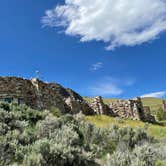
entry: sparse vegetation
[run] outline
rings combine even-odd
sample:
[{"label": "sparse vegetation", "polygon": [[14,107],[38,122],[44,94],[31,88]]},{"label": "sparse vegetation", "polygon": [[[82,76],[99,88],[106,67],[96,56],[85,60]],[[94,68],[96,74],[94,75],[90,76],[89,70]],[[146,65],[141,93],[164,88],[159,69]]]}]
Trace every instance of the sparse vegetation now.
[{"label": "sparse vegetation", "polygon": [[[158,141],[158,137],[154,137],[155,135],[149,132],[149,129],[155,127],[150,124],[145,124],[142,122],[127,121],[122,119],[111,118],[104,116],[84,117],[86,116],[80,114],[75,116],[69,115],[57,115],[57,109],[55,115],[53,111],[39,111],[31,109],[24,105],[1,103],[0,106],[0,165],[7,165],[39,166],[98,166],[102,165],[109,166],[133,166],[140,165],[138,166],[151,165],[158,166],[164,164],[166,159],[165,157],[166,150],[164,141]],[[131,126],[127,126],[126,123],[131,124]],[[165,128],[160,126],[164,132]],[[114,124],[110,123],[114,120]],[[160,138],[163,138],[160,134]]]},{"label": "sparse vegetation", "polygon": [[161,107],[157,112],[157,117],[159,121],[166,121],[166,113]]},{"label": "sparse vegetation", "polygon": [[163,100],[159,98],[156,98],[149,97],[145,98],[142,98],[143,105],[145,106],[149,106],[153,114],[154,113],[155,114],[158,109],[162,107],[162,102]]},{"label": "sparse vegetation", "polygon": [[98,127],[105,128],[109,128],[115,125],[116,125],[123,128],[128,126],[136,129],[139,128],[145,129],[150,135],[158,139],[165,139],[166,137],[166,126],[162,126],[157,124],[143,123],[145,122],[131,120],[127,119],[123,119],[115,118],[103,115],[97,115],[95,116],[87,116],[86,119],[89,123],[90,122]]},{"label": "sparse vegetation", "polygon": [[50,109],[50,111],[54,116],[58,117],[62,116],[62,113],[59,108],[53,107]]}]

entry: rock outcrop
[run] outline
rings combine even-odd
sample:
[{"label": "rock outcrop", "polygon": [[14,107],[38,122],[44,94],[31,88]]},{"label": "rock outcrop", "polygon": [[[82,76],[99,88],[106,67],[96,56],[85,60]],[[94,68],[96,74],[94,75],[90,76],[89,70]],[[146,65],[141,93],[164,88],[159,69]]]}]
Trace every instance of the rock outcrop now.
[{"label": "rock outcrop", "polygon": [[35,109],[39,109],[41,110],[45,109],[49,109],[53,107],[57,107],[58,108],[64,113],[70,113],[72,114],[77,113],[81,111],[85,114],[89,115],[93,114],[93,111],[89,106],[83,99],[82,97],[75,92],[69,89],[66,89],[60,85],[55,83],[46,83],[35,78],[35,79],[30,80],[14,77],[0,77],[0,100],[10,102],[14,101],[20,104],[25,104]]},{"label": "rock outcrop", "polygon": [[14,101],[20,104],[25,104],[33,108],[38,109],[47,109],[52,107],[56,107],[60,109],[63,112],[70,112],[70,111],[69,107],[65,104],[61,98],[61,97],[54,93],[49,84],[43,82],[37,79],[34,79],[30,80],[14,77],[0,77],[0,100],[4,100],[5,101],[10,102]]},{"label": "rock outcrop", "polygon": [[49,83],[48,85],[56,96],[57,96],[69,107],[70,111],[70,113],[75,114],[79,112],[80,111],[85,114],[87,115],[91,115],[94,114],[93,110],[91,108],[85,100],[77,93],[71,89],[62,87],[60,84],[53,83]]}]

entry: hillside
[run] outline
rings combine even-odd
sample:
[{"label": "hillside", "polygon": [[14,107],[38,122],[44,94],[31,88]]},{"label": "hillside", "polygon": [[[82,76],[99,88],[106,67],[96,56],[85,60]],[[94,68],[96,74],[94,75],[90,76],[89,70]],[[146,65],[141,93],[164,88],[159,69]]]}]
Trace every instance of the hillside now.
[{"label": "hillside", "polygon": [[[116,98],[103,98],[103,100],[105,104],[109,104],[111,102],[115,102],[120,99]],[[88,97],[84,97],[84,99],[88,102],[92,102],[93,98]]]},{"label": "hillside", "polygon": [[[94,116],[84,116],[83,114],[71,115],[60,115],[56,116],[52,110],[43,111],[31,109],[25,105],[19,105],[15,103],[10,103],[1,102],[0,107],[0,165],[7,166],[14,166],[18,165],[25,166],[123,166],[143,166],[147,165],[156,166],[165,166],[166,161],[165,152],[166,144],[165,146],[166,127],[162,126],[149,124],[138,121],[133,121],[129,120],[123,121],[118,118],[114,118],[107,116],[100,115]],[[165,163],[162,165],[159,163]]]},{"label": "hillside", "polygon": [[[140,98],[138,98],[131,100],[122,101],[117,105],[110,108],[109,102],[114,102],[118,99],[104,99],[104,102],[102,97],[96,97],[92,99],[90,98],[84,98],[91,103],[87,103],[82,96],[81,96],[76,92],[71,89],[66,88],[56,83],[51,83],[45,82],[36,78],[30,79],[30,80],[22,78],[16,77],[0,77],[0,101],[4,101],[9,103],[14,102],[18,104],[24,104],[34,109],[41,110],[51,110],[55,108],[59,109],[61,113],[65,113],[74,114],[81,112],[86,115],[92,115],[96,114],[103,115],[116,116],[120,117],[127,118],[149,122],[154,122],[155,118],[151,114],[149,110],[144,113],[144,109],[142,106]],[[134,111],[134,107],[136,107],[138,111]],[[135,112],[132,115],[131,112]],[[124,108],[125,105],[125,110]]]},{"label": "hillside", "polygon": [[151,110],[154,111],[158,110],[161,106],[162,108],[162,99],[158,98],[155,98],[149,97],[147,98],[142,98],[143,105],[146,106],[150,106]]},{"label": "hillside", "polygon": [[163,126],[155,124],[149,124],[139,121],[129,120],[124,120],[119,118],[115,118],[103,115],[98,115],[94,116],[86,116],[86,120],[91,123],[98,127],[103,128],[108,128],[106,129],[113,127],[115,125],[121,127],[119,128],[130,127],[137,129],[138,128],[146,129],[148,134],[149,134],[154,137],[158,139],[165,139],[166,137],[166,126]]}]

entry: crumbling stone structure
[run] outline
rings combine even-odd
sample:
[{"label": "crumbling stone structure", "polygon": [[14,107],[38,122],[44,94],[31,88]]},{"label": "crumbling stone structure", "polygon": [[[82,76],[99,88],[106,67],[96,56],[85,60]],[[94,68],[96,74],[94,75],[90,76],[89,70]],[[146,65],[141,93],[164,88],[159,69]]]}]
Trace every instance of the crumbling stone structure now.
[{"label": "crumbling stone structure", "polygon": [[142,103],[140,100],[140,98],[136,98],[138,99],[130,100],[118,100],[118,101],[114,103],[110,103],[110,107],[117,116],[124,118],[131,118],[135,120],[140,120],[143,113],[142,108],[143,108]]},{"label": "crumbling stone structure", "polygon": [[143,105],[140,97],[137,97],[137,98],[126,100],[118,100],[117,102],[113,103],[110,104],[110,107],[114,113],[118,116],[123,118],[127,118],[135,120],[139,120],[147,122],[155,122],[155,120],[154,116],[151,115],[150,111],[150,107],[143,107]]},{"label": "crumbling stone structure", "polygon": [[95,114],[102,115],[109,115],[114,116],[114,114],[112,110],[108,105],[104,104],[103,100],[101,96],[96,96],[98,97],[93,98],[92,102],[90,104],[91,108],[93,109]]},{"label": "crumbling stone structure", "polygon": [[166,111],[166,101],[164,99],[163,101],[163,109],[165,113]]},{"label": "crumbling stone structure", "polygon": [[143,107],[144,113],[144,117],[143,121],[154,122],[155,122],[155,117],[151,115],[150,107],[149,106],[145,106]]},{"label": "crumbling stone structure", "polygon": [[128,119],[139,120],[149,122],[155,122],[155,120],[154,116],[151,115],[150,111],[150,107],[143,107],[143,105],[140,97],[130,100],[118,100],[115,102],[113,102],[108,105],[104,104],[104,103],[101,97],[95,97],[90,105],[91,105],[96,114],[101,114],[115,116]]}]

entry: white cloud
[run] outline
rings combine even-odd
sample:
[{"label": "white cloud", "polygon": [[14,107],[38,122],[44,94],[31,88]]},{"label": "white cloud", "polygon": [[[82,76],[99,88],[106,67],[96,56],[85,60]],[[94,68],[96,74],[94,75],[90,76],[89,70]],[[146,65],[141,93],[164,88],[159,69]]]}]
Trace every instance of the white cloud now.
[{"label": "white cloud", "polygon": [[93,87],[92,86],[91,91],[92,95],[101,96],[106,96],[110,95],[117,96],[122,94],[123,92],[123,90],[118,87],[114,84],[110,83],[104,83],[102,84],[97,85],[99,86]]},{"label": "white cloud", "polygon": [[131,86],[135,84],[136,80],[131,78],[126,78],[128,79],[123,80],[125,86]]},{"label": "white cloud", "polygon": [[124,45],[129,46],[139,45],[146,42],[156,39],[160,33],[166,31],[166,0],[65,0],[64,5],[57,5],[55,9],[46,11],[46,16],[42,20],[43,24],[47,25],[52,27],[61,26],[65,27],[65,32],[67,35],[78,36],[80,37],[80,41],[85,42],[94,40],[99,41],[103,41],[108,43],[107,49],[112,50],[117,47]]},{"label": "white cloud", "polygon": [[122,94],[123,94],[124,91],[123,88],[126,87],[132,86],[135,82],[136,81],[132,81],[131,77],[130,79],[123,78],[119,79],[120,78],[114,78],[109,76],[105,76],[107,77],[104,77],[100,80],[95,83],[89,88],[91,95],[96,96],[103,96],[107,97],[114,96],[118,96]]},{"label": "white cloud", "polygon": [[161,92],[157,92],[146,94],[145,94],[141,96],[142,98],[149,97],[161,98],[165,96],[166,95],[166,91],[159,91]]},{"label": "white cloud", "polygon": [[99,96],[106,96],[111,95],[115,96],[120,95],[123,93],[123,90],[121,89],[116,85],[112,83],[103,83],[99,84],[95,86],[90,89],[92,94],[92,95]]},{"label": "white cloud", "polygon": [[102,62],[98,62],[94,64],[93,64],[90,69],[90,70],[95,71],[101,69],[103,67],[103,63]]}]

